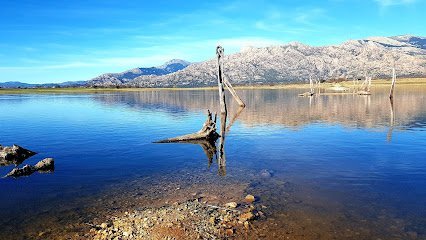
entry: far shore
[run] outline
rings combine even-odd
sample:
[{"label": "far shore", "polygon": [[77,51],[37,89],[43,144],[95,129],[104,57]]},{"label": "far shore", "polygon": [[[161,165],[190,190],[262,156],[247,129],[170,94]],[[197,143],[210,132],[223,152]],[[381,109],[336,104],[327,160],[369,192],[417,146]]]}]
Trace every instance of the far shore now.
[{"label": "far shore", "polygon": [[[175,91],[188,90],[216,90],[218,86],[210,86],[208,87],[180,87],[172,88],[174,87],[160,88],[100,88],[82,87],[74,88],[76,87],[64,88],[20,88],[16,89],[0,88],[0,94],[37,94],[60,93],[91,93],[110,92],[143,91],[150,91],[171,90]],[[276,84],[252,85],[237,85],[233,87],[236,89],[244,90],[257,89],[309,89],[309,84],[300,83],[284,84]],[[426,86],[426,78],[402,78],[397,80],[397,85],[412,86]],[[352,81],[337,82],[339,83],[327,82],[321,83],[321,88],[325,89],[334,85],[339,84],[345,87],[352,87],[354,86]],[[372,87],[381,87],[390,86],[392,80],[388,79],[377,79],[372,81]],[[362,83],[362,81],[358,81],[358,85]]]}]

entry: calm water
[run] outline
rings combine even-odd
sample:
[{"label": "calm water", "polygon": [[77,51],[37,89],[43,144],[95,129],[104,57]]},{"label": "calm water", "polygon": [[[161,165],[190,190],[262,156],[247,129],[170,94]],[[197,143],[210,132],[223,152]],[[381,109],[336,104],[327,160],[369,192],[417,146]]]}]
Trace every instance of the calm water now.
[{"label": "calm water", "polygon": [[[217,91],[154,91],[87,94],[29,95],[0,95],[0,145],[17,144],[40,153],[23,163],[33,164],[46,157],[55,157],[55,171],[50,174],[36,173],[30,176],[16,179],[0,179],[0,232],[12,238],[22,238],[17,228],[31,228],[31,218],[47,217],[62,208],[67,209],[73,200],[94,198],[114,187],[119,182],[126,192],[126,183],[145,177],[163,176],[161,181],[175,181],[177,172],[186,171],[200,178],[238,181],[247,183],[250,192],[260,196],[261,202],[270,207],[270,216],[279,223],[265,226],[272,231],[290,227],[294,232],[307,231],[306,239],[354,237],[377,239],[426,239],[426,88],[399,87],[392,107],[387,96],[387,89],[375,89],[372,96],[358,96],[348,95],[302,98],[296,97],[300,90],[244,90],[238,91],[248,107],[241,111],[230,101],[231,110],[227,121],[232,124],[225,141],[226,165],[226,176],[220,175],[215,162],[209,167],[208,161],[201,147],[193,144],[152,144],[153,141],[197,131],[204,121],[207,108],[217,112]],[[0,175],[6,175],[14,166],[0,166]],[[257,176],[265,169],[272,173],[272,177],[264,179]]]}]

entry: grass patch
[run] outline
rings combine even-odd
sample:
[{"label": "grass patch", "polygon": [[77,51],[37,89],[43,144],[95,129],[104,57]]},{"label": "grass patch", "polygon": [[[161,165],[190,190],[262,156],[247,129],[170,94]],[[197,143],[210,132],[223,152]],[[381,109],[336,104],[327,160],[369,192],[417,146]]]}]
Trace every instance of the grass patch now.
[{"label": "grass patch", "polygon": [[[42,88],[20,89],[0,89],[0,94],[65,94],[104,93],[109,92],[152,91],[166,90],[170,91],[193,90],[217,90],[217,86],[213,86],[211,87],[187,88]],[[257,85],[251,86],[247,85],[235,86],[235,89],[305,89],[309,88],[309,84],[272,84],[270,85]],[[397,78],[397,82],[396,85],[412,86],[426,86],[426,78]],[[390,86],[392,80],[388,79],[379,79],[375,80],[372,80],[372,86]],[[343,81],[345,82],[336,83],[344,86],[349,87],[353,86],[353,81]],[[334,83],[321,83],[321,88],[327,88],[336,84]]]}]

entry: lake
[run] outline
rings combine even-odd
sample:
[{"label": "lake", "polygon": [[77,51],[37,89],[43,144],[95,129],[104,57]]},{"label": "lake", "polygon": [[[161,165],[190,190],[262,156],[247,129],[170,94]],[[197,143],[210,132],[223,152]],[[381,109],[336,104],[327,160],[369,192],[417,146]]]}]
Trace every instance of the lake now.
[{"label": "lake", "polygon": [[[426,239],[426,88],[417,86],[397,86],[393,104],[389,101],[387,88],[373,88],[372,96],[342,95],[322,95],[305,98],[296,96],[302,90],[290,89],[237,90],[247,107],[241,110],[233,100],[228,98],[228,130],[224,149],[226,168],[219,168],[216,158],[211,159],[199,144],[155,144],[154,141],[198,131],[205,121],[207,109],[218,112],[217,90],[156,90],[63,94],[0,95],[0,144],[6,146],[17,144],[38,153],[22,164],[34,164],[46,157],[55,158],[55,169],[53,173],[35,173],[26,177],[0,179],[0,239],[59,238],[66,235],[80,240],[90,228],[87,224],[118,212],[150,204],[164,204],[164,199],[183,199],[189,193],[201,193],[217,199],[231,200],[252,193],[265,208],[266,218],[253,224],[266,238],[315,239]],[[0,175],[5,176],[14,166],[0,166]]]}]

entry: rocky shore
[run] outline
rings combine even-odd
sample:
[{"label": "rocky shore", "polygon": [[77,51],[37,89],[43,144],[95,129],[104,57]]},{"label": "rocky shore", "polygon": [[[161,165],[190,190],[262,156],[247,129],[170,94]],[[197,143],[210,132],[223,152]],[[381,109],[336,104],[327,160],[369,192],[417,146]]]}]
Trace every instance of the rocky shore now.
[{"label": "rocky shore", "polygon": [[[25,218],[0,219],[0,239],[95,239],[99,240],[122,239],[243,239],[292,239],[296,240],[311,239],[380,239],[424,239],[422,233],[417,230],[415,223],[406,222],[389,212],[383,211],[383,206],[377,205],[365,206],[363,213],[358,213],[337,201],[330,201],[329,197],[316,194],[316,187],[299,186],[283,180],[282,173],[265,169],[253,172],[241,171],[245,178],[238,172],[233,172],[233,176],[218,178],[216,174],[206,171],[201,174],[193,174],[193,168],[170,173],[136,178],[127,182],[115,183],[101,193],[78,199],[64,204],[44,206],[38,214],[31,215],[30,208],[22,207],[26,214]],[[374,217],[365,217],[364,212],[374,212]]]},{"label": "rocky shore", "polygon": [[253,196],[249,195],[241,203],[231,202],[227,203],[222,206],[211,205],[204,201],[202,197],[178,203],[178,202],[158,208],[145,208],[123,213],[121,217],[113,217],[107,222],[102,223],[99,225],[92,225],[90,232],[94,234],[94,239],[207,239],[242,238],[248,234],[253,229],[252,222],[266,217],[264,214],[253,202]]}]

